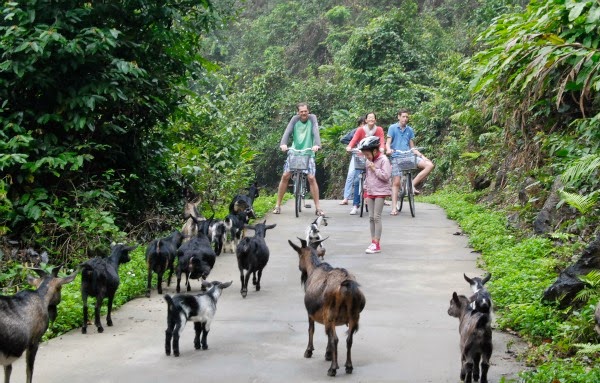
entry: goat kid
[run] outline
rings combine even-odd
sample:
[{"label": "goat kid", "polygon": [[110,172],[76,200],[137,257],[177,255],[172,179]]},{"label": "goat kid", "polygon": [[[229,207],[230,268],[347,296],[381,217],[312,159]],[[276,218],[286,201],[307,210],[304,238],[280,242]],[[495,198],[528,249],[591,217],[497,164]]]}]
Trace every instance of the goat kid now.
[{"label": "goat kid", "polygon": [[231,285],[232,281],[226,283],[222,283],[218,281],[209,282],[203,281],[203,285],[207,290],[206,292],[194,295],[182,294],[177,294],[171,297],[168,293],[164,296],[168,306],[167,322],[168,326],[166,331],[165,346],[165,352],[168,357],[171,353],[171,342],[174,356],[178,357],[180,355],[179,344],[179,340],[186,324],[189,320],[193,321],[195,330],[194,345],[195,349],[208,349],[207,340],[207,336],[210,330],[211,323],[215,315],[217,302],[223,290]]},{"label": "goat kid", "polygon": [[253,208],[253,200],[259,196],[259,189],[256,182],[247,189],[249,194],[245,195],[239,194],[234,197],[231,202],[229,206],[229,213],[238,213],[244,211],[247,213],[250,218],[256,219],[256,217]]},{"label": "goat kid", "polygon": [[226,230],[229,235],[228,244],[230,249],[232,253],[236,253],[236,249],[244,233],[244,229],[245,225],[249,223],[250,218],[246,212],[247,211],[242,211],[238,213],[231,213],[225,218],[224,222]]},{"label": "goat kid", "polygon": [[474,294],[470,297],[471,307],[473,309],[480,312],[489,314],[492,309],[492,304],[491,295],[487,289],[483,286],[491,279],[491,274],[489,273],[482,279],[478,277],[470,278],[463,274],[465,279],[469,284]]},{"label": "goat kid", "polygon": [[492,341],[491,318],[489,314],[476,311],[472,309],[470,300],[464,295],[458,295],[454,291],[448,310],[448,315],[459,318],[460,349],[461,351],[461,366],[460,379],[466,383],[471,383],[473,380],[478,381],[480,377],[480,361],[481,363],[481,383],[487,383],[487,375],[489,368],[491,355],[493,348]]},{"label": "goat kid", "polygon": [[12,370],[12,363],[18,359],[26,352],[26,382],[31,383],[37,351],[43,335],[47,329],[50,321],[55,321],[57,314],[57,306],[61,300],[61,289],[63,285],[71,282],[75,279],[77,272],[63,278],[58,278],[59,267],[55,267],[50,274],[40,270],[34,270],[39,274],[40,278],[27,277],[28,282],[38,290],[23,290],[12,296],[0,296],[0,346],[0,363],[4,368],[4,382],[9,383]]},{"label": "goat kid", "polygon": [[321,244],[323,238],[320,231],[320,226],[328,226],[327,217],[323,216],[318,216],[306,229],[306,240],[309,245],[313,243],[320,242],[316,249],[319,257],[323,260],[326,251],[325,247]]},{"label": "goat kid", "polygon": [[209,225],[208,230],[208,236],[210,240],[213,245],[216,256],[220,255],[223,249],[224,242],[227,234],[227,229],[224,221],[218,220],[212,220]]},{"label": "goat kid", "polygon": [[331,360],[328,376],[335,376],[338,368],[338,339],[335,327],[341,325],[348,325],[346,344],[347,344],[347,357],[344,370],[349,374],[353,372],[353,365],[351,359],[351,351],[354,333],[358,331],[360,315],[366,304],[366,300],[354,276],[345,269],[341,268],[334,268],[326,262],[321,262],[313,248],[307,246],[307,242],[300,238],[301,246],[295,245],[292,241],[287,240],[291,247],[299,254],[299,268],[301,272],[301,281],[304,286],[305,292],[304,302],[309,318],[309,342],[304,357],[308,358],[312,357],[313,348],[314,322],[324,324],[328,340],[325,356],[325,360]]},{"label": "goat kid", "polygon": [[[249,278],[252,273],[252,283],[256,286],[256,291],[260,291],[260,281],[262,276],[262,272],[269,259],[269,250],[265,241],[266,231],[275,227],[277,224],[266,225],[266,220],[262,223],[258,223],[254,225],[247,225],[246,228],[256,231],[254,237],[243,237],[236,249],[238,268],[240,272],[241,288],[240,293],[244,299],[247,295]],[[246,274],[243,273],[246,269]]]},{"label": "goat kid", "polygon": [[130,261],[129,252],[134,250],[138,246],[128,246],[113,243],[111,246],[111,255],[107,258],[95,257],[85,262],[80,265],[81,275],[81,290],[83,305],[83,318],[82,333],[87,334],[88,314],[88,296],[96,297],[95,310],[95,325],[100,334],[104,331],[100,317],[100,311],[104,298],[108,299],[106,323],[108,327],[113,325],[111,317],[112,308],[114,297],[120,283],[118,271],[119,266]]},{"label": "goat kid", "polygon": [[205,217],[198,211],[198,206],[201,200],[197,199],[191,202],[187,201],[184,208],[184,219],[186,220],[182,228],[181,232],[184,238],[184,241],[186,241],[193,237],[197,235],[198,231],[198,223],[205,220]]},{"label": "goat kid", "polygon": [[149,244],[146,252],[147,274],[147,286],[146,297],[151,297],[151,286],[152,274],[154,271],[157,275],[157,288],[158,294],[162,294],[162,282],[164,274],[168,269],[169,273],[167,281],[167,286],[170,286],[171,281],[174,270],[174,260],[177,254],[177,250],[181,245],[183,240],[183,236],[179,231],[175,230],[168,237],[156,239]]},{"label": "goat kid", "polygon": [[186,291],[191,291],[190,279],[205,279],[210,273],[216,261],[216,255],[207,236],[200,231],[197,236],[182,244],[177,251],[178,263],[176,272],[177,278],[176,292],[180,293],[180,284],[183,273],[186,277]]}]

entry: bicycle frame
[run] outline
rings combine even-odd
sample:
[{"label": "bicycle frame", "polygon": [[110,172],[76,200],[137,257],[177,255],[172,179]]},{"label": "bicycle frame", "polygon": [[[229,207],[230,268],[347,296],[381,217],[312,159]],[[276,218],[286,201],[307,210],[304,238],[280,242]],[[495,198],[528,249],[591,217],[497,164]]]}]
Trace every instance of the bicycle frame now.
[{"label": "bicycle frame", "polygon": [[[295,202],[295,213],[296,217],[299,217],[299,214],[302,210],[302,206],[305,202],[307,191],[308,193],[307,182],[307,175],[305,172],[308,168],[308,163],[305,169],[300,168],[292,169],[290,168],[291,177],[293,184],[293,191]],[[290,154],[301,154],[312,149],[296,150],[290,148],[289,151]]]}]

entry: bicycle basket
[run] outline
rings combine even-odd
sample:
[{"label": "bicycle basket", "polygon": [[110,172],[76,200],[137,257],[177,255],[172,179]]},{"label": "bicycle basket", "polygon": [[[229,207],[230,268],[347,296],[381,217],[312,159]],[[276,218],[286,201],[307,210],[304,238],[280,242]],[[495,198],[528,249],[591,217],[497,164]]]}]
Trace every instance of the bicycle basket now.
[{"label": "bicycle basket", "polygon": [[366,166],[366,158],[363,156],[358,154],[354,154],[354,169],[357,170],[364,170]]},{"label": "bicycle basket", "polygon": [[394,157],[393,160],[396,164],[398,164],[400,170],[404,171],[417,169],[417,157],[416,155],[412,153],[407,153],[409,154],[404,154],[398,157]]},{"label": "bicycle basket", "polygon": [[288,157],[289,170],[308,170],[310,157],[302,155],[291,154]]}]

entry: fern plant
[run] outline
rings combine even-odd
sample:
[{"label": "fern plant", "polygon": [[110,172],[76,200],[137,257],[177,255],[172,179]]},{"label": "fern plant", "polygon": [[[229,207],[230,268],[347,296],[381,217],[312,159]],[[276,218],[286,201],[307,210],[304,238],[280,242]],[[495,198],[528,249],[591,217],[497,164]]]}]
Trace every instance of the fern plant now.
[{"label": "fern plant", "polygon": [[597,177],[598,169],[600,169],[600,154],[596,153],[597,154],[588,154],[574,161],[572,165],[566,169],[561,176],[562,181],[566,184],[575,184],[584,181],[591,181]]},{"label": "fern plant", "polygon": [[583,276],[579,276],[579,279],[586,285],[583,289],[578,292],[574,299],[574,300],[579,301],[587,302],[591,300],[600,300],[600,270],[592,270],[587,274]]},{"label": "fern plant", "polygon": [[582,215],[586,215],[587,213],[591,212],[596,205],[598,201],[600,195],[600,191],[598,190],[586,195],[582,195],[577,193],[571,193],[564,190],[560,191],[561,201],[566,203],[570,206],[578,210]]}]

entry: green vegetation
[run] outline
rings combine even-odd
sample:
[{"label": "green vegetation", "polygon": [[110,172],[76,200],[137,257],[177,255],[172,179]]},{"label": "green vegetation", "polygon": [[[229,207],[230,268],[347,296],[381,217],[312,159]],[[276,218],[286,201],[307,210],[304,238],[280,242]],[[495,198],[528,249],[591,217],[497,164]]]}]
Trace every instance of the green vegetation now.
[{"label": "green vegetation", "polygon": [[[353,127],[357,117],[373,110],[384,128],[395,121],[398,107],[411,109],[417,143],[437,165],[423,189],[428,201],[442,205],[469,235],[472,247],[482,254],[482,266],[494,275],[490,284],[499,313],[498,324],[530,341],[531,349],[524,358],[535,369],[522,375],[529,382],[565,381],[580,382],[599,380],[594,365],[600,357],[590,319],[599,297],[597,275],[582,276],[587,286],[567,309],[541,300],[542,292],[599,233],[600,103],[600,4],[593,0],[447,0],[442,2],[375,0],[249,0],[146,2],[3,2],[0,21],[0,285],[6,295],[21,287],[27,272],[22,259],[12,256],[10,241],[50,253],[50,263],[73,268],[88,257],[105,254],[112,239],[141,243],[181,225],[182,189],[190,186],[201,195],[203,214],[223,218],[231,197],[256,179],[264,191],[254,207],[263,214],[272,207],[284,157],[277,145],[298,101],[307,101],[320,120],[323,148],[316,157],[322,198],[340,197],[346,174],[348,157],[337,139]],[[78,287],[76,282],[64,289],[60,318],[48,334],[57,334],[79,325]],[[144,282],[123,274],[121,303],[141,293]],[[124,273],[143,274],[142,245]]]}]

